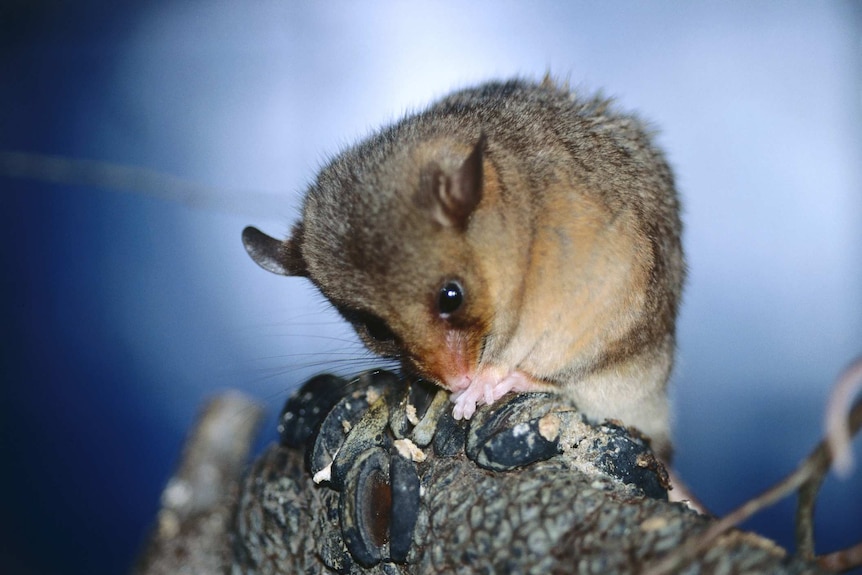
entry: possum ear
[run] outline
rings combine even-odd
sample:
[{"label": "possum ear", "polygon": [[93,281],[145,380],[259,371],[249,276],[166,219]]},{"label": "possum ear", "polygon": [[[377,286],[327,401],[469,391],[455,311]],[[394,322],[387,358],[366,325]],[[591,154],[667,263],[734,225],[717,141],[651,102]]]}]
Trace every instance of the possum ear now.
[{"label": "possum ear", "polygon": [[429,209],[434,219],[444,226],[465,229],[471,215],[481,201],[483,190],[483,157],[487,138],[482,134],[472,151],[459,168],[453,173],[446,173],[437,163],[432,163],[427,166],[421,178],[419,193],[417,200],[420,206]]},{"label": "possum ear", "polygon": [[249,256],[262,268],[273,273],[282,275],[308,277],[307,268],[301,254],[299,247],[302,234],[302,223],[295,225],[291,236],[286,242],[282,242],[265,234],[252,226],[244,228],[242,235],[242,242]]}]

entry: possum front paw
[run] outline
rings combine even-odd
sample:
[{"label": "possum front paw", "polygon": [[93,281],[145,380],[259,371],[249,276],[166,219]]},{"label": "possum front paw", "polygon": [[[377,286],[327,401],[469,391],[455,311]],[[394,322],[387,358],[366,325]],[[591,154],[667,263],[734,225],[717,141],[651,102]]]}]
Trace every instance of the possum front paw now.
[{"label": "possum front paw", "polygon": [[541,391],[541,386],[523,372],[515,371],[501,372],[491,367],[478,372],[473,378],[467,377],[456,390],[452,392],[450,399],[454,404],[452,413],[455,420],[470,419],[480,405],[490,405],[510,391]]}]

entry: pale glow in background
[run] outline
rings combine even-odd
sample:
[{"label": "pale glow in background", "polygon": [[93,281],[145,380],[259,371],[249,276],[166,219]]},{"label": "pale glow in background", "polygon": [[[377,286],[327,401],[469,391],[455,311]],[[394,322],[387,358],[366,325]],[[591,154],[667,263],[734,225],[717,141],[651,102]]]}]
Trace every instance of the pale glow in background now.
[{"label": "pale glow in background", "polygon": [[[20,573],[111,573],[125,569],[157,506],[157,497],[199,404],[214,391],[234,386],[254,395],[276,413],[294,385],[322,369],[352,373],[369,365],[353,336],[306,281],[269,275],[250,262],[238,239],[243,226],[253,224],[276,236],[288,233],[302,192],[325,158],[381,125],[462,85],[516,75],[540,79],[548,70],[586,92],[600,89],[654,124],[676,174],[683,201],[690,274],[679,329],[679,360],[673,383],[679,471],[715,512],[726,511],[782,476],[812,447],[820,433],[822,407],[835,376],[862,348],[862,12],[848,3],[735,3],[710,6],[667,3],[448,2],[308,3],[259,2],[147,3],[124,9],[87,3],[73,11],[50,7],[12,15],[0,56],[0,149],[104,160],[171,174],[212,189],[188,204],[90,187],[53,185],[0,177],[0,226],[5,297],[1,411],[3,450],[15,473],[3,473],[1,513],[14,532],[2,537],[0,560]],[[846,483],[829,482],[818,515],[824,551],[862,538],[860,472]],[[792,545],[791,503],[784,503],[747,526]],[[39,552],[46,545],[62,553]]]}]

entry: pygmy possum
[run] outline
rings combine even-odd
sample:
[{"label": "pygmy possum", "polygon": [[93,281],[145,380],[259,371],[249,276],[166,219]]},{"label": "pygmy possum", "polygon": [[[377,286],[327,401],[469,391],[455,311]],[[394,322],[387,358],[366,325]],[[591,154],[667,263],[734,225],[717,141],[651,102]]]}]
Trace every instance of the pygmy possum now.
[{"label": "pygmy possum", "polygon": [[667,386],[675,349],[675,324],[684,275],[679,206],[671,170],[644,123],[600,96],[583,97],[547,78],[539,84],[520,80],[488,83],[455,92],[418,113],[406,117],[340,153],[323,168],[305,195],[301,218],[285,241],[276,240],[251,227],[244,229],[243,242],[250,256],[267,271],[310,279],[354,328],[369,350],[400,361],[403,371],[432,381],[451,392],[455,418],[470,418],[478,405],[491,404],[510,391],[551,390],[569,397],[589,418],[618,420],[650,436],[655,450],[665,458],[671,454]]}]

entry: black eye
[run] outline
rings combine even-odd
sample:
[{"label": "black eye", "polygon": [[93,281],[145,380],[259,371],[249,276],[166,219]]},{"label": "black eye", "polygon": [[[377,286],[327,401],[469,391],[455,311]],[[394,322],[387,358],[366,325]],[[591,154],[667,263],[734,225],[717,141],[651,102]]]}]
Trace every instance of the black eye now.
[{"label": "black eye", "polygon": [[369,336],[380,342],[386,342],[395,340],[395,335],[383,320],[375,316],[369,314],[364,320],[363,324]]},{"label": "black eye", "polygon": [[464,297],[463,294],[463,289],[459,283],[455,281],[448,281],[440,290],[437,301],[437,306],[441,317],[445,318],[458,310],[462,306]]},{"label": "black eye", "polygon": [[337,308],[341,315],[354,326],[357,331],[363,331],[371,338],[381,343],[394,341],[396,337],[385,321],[372,313],[339,306]]}]

